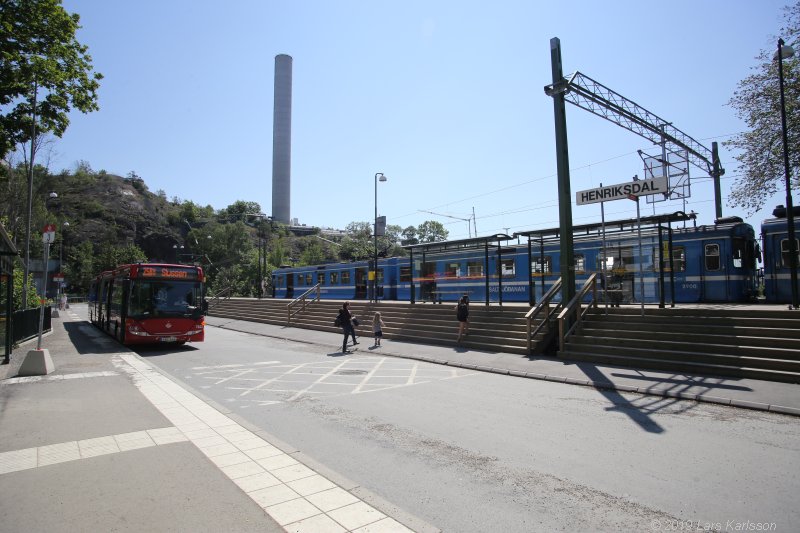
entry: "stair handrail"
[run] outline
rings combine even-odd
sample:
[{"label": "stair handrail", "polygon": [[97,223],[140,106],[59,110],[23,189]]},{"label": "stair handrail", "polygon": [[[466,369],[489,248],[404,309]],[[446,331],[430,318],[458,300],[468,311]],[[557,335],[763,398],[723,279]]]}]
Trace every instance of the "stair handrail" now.
[{"label": "stair handrail", "polygon": [[[559,351],[563,351],[565,346],[566,339],[576,328],[589,309],[593,307],[597,308],[597,282],[596,284],[597,273],[593,273],[586,281],[581,289],[563,309],[558,315],[559,327]],[[582,311],[582,300],[589,291],[592,290],[592,298],[588,303],[585,310]],[[576,314],[576,319],[569,330],[565,331],[567,318],[573,314]]]},{"label": "stair handrail", "polygon": [[[308,296],[314,292],[316,292],[316,294],[312,301],[312,302],[320,300],[321,290],[321,282],[302,293],[303,294],[287,304],[287,322],[291,322],[292,317],[299,312],[304,312],[306,307]],[[293,311],[291,309],[299,303],[302,303],[302,307]]]},{"label": "stair handrail", "polygon": [[209,300],[208,305],[209,309],[212,305],[216,305],[223,296],[227,299],[230,298],[230,294],[233,290],[233,286],[229,286],[224,288],[218,292],[214,295],[210,297],[210,302]]},{"label": "stair handrail", "polygon": [[[547,291],[538,304],[529,310],[524,317],[526,321],[527,341],[527,349],[530,354],[532,347],[532,339],[547,323],[550,316],[558,309],[558,305],[551,310],[550,305],[552,300],[561,288],[561,284],[562,278],[559,277],[552,287]],[[543,309],[546,311],[543,320],[538,324],[536,328],[532,330],[532,324]]]}]

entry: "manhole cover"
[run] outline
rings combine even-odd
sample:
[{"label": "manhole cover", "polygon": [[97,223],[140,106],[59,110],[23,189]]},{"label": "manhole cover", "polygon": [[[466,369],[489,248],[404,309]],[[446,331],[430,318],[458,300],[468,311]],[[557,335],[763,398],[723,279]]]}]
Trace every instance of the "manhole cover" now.
[{"label": "manhole cover", "polygon": [[363,375],[367,374],[367,370],[342,370],[335,372],[335,375]]}]

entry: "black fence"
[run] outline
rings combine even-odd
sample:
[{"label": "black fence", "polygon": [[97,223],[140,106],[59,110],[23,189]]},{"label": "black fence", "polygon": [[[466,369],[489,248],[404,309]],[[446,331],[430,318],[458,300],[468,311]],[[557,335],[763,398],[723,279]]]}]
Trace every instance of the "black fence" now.
[{"label": "black fence", "polygon": [[[16,344],[34,337],[38,335],[39,330],[40,308],[30,308],[25,310],[20,310],[14,311],[12,321],[13,326],[12,337],[12,344]],[[44,314],[43,331],[49,331],[51,328],[51,306],[44,307]]]}]

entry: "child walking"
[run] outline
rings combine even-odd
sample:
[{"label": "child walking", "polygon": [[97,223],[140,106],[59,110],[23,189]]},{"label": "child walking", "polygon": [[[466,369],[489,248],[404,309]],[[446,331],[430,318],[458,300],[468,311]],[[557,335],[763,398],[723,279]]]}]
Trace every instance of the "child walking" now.
[{"label": "child walking", "polygon": [[373,347],[381,347],[382,329],[385,325],[381,318],[381,312],[376,312],[373,318],[373,327],[375,343],[374,343]]}]

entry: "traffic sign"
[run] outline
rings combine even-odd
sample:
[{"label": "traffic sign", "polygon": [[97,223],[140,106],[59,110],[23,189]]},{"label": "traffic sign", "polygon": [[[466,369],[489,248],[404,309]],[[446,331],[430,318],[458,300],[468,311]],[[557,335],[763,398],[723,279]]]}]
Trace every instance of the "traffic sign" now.
[{"label": "traffic sign", "polygon": [[43,229],[43,233],[42,240],[43,238],[43,243],[48,244],[52,244],[55,240],[55,236],[56,226],[53,224],[47,224]]}]

